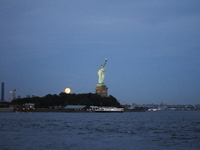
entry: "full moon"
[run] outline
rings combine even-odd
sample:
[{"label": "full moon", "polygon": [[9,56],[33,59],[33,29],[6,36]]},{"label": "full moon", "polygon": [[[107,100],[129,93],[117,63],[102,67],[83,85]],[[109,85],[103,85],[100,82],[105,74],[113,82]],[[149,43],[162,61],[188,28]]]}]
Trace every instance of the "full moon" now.
[{"label": "full moon", "polygon": [[65,93],[69,94],[71,91],[71,89],[70,88],[66,88],[65,91]]}]

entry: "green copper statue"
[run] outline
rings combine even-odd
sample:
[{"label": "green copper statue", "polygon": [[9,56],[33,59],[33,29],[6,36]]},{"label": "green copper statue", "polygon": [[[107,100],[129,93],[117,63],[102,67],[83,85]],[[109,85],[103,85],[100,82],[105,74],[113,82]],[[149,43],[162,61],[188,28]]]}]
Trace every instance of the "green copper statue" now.
[{"label": "green copper statue", "polygon": [[105,59],[105,61],[104,65],[101,65],[99,70],[98,73],[98,85],[104,85],[105,72],[105,68],[107,61],[107,59]]}]

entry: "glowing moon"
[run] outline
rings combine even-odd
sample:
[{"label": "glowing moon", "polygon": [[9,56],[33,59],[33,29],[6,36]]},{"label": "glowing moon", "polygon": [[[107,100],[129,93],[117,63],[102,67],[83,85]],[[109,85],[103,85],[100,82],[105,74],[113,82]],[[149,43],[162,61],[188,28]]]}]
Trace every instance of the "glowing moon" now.
[{"label": "glowing moon", "polygon": [[65,93],[69,94],[71,91],[71,89],[70,88],[66,88],[65,91]]}]

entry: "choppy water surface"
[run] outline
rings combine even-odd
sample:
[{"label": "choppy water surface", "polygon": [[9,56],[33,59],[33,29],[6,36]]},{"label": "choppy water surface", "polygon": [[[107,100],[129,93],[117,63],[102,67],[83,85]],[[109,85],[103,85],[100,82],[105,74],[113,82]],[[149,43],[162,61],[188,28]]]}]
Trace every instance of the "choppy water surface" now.
[{"label": "choppy water surface", "polygon": [[29,150],[42,149],[84,150],[96,149],[101,150],[122,149],[126,150],[151,149],[158,150],[162,149],[187,150],[196,150],[200,149],[200,111],[158,111],[156,112],[150,112],[138,113],[134,112],[126,113],[0,113],[0,149],[10,150],[29,149]]}]

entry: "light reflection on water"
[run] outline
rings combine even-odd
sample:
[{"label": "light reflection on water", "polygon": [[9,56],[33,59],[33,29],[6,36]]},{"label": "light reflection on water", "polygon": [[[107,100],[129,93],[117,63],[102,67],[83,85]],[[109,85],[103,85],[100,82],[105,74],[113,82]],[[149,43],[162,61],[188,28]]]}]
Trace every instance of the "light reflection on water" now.
[{"label": "light reflection on water", "polygon": [[1,136],[0,145],[1,149],[7,149],[11,150],[22,149],[68,149],[72,150],[81,149],[136,149],[180,149],[180,150],[187,149],[199,149],[200,145],[200,111],[159,111],[155,112],[147,112],[139,113],[135,112],[123,113],[52,113],[0,113],[0,130]]}]

